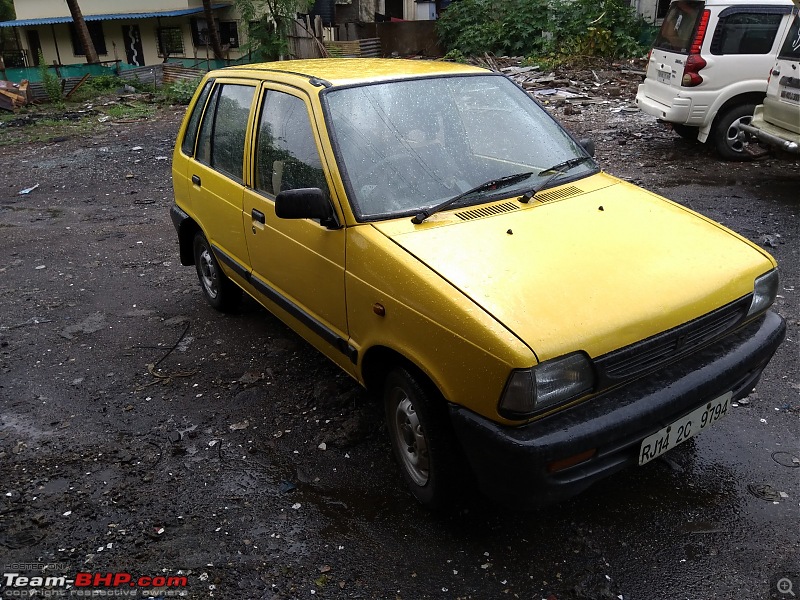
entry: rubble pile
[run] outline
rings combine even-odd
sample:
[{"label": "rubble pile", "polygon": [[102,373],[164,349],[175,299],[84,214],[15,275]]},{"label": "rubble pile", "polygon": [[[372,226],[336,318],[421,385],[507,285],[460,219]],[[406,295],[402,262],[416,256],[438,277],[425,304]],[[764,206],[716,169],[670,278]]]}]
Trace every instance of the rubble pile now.
[{"label": "rubble pile", "polygon": [[29,88],[29,82],[25,80],[18,84],[13,83],[8,81],[0,80],[0,110],[12,111],[22,106],[29,104],[32,100],[31,91]]}]

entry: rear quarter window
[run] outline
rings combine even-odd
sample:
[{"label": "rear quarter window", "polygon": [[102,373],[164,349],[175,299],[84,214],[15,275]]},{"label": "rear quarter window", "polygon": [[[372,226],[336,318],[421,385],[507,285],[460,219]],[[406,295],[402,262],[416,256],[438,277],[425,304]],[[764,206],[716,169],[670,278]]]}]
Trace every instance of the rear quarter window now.
[{"label": "rear quarter window", "polygon": [[181,148],[183,153],[189,156],[193,156],[200,119],[214,80],[209,80],[203,88],[197,101],[194,106],[183,139]]},{"label": "rear quarter window", "polygon": [[781,14],[773,14],[738,12],[720,19],[714,33],[711,45],[711,53],[715,55],[742,54],[767,54],[772,50],[779,27],[783,17]]},{"label": "rear quarter window", "polygon": [[784,59],[797,61],[800,60],[800,14],[795,13],[793,17],[793,20],[788,33],[780,49],[779,58]]}]

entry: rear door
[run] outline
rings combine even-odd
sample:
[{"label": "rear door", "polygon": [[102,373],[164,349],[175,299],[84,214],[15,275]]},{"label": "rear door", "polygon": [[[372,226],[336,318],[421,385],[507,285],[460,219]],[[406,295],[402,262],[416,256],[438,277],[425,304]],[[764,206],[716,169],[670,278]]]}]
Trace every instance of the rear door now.
[{"label": "rear door", "polygon": [[212,245],[219,260],[230,270],[242,274],[248,270],[249,260],[242,224],[244,173],[249,162],[245,148],[249,141],[249,124],[256,94],[256,83],[243,80],[217,80],[210,94],[199,130],[194,157],[188,161],[187,181],[192,212]]},{"label": "rear door", "polygon": [[676,93],[680,91],[684,65],[699,26],[705,5],[703,1],[681,0],[671,4],[654,43],[647,69],[647,74],[644,89],[647,97],[670,106]]},{"label": "rear door", "polygon": [[[281,191],[302,188],[320,188],[330,200],[331,186],[326,174],[319,136],[309,100],[305,93],[292,87],[275,84],[265,84],[260,96],[252,148],[253,163],[250,184],[244,191],[244,227],[253,270],[251,282],[262,298],[298,324],[308,333],[305,337],[350,373],[354,367],[349,356],[344,281],[346,228],[329,229],[313,219],[279,219],[275,213],[275,197]],[[333,201],[334,212],[340,213]]]}]

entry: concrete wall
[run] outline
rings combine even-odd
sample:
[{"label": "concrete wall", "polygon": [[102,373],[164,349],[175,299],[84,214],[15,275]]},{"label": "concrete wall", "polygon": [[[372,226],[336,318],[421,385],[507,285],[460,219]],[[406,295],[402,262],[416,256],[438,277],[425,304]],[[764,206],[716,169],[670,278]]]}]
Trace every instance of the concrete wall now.
[{"label": "concrete wall", "polygon": [[[84,15],[97,14],[115,14],[137,12],[161,12],[173,10],[180,10],[202,6],[202,0],[137,0],[133,2],[129,0],[79,0],[81,11]],[[17,19],[26,19],[65,16],[71,16],[65,0],[13,0]]]}]

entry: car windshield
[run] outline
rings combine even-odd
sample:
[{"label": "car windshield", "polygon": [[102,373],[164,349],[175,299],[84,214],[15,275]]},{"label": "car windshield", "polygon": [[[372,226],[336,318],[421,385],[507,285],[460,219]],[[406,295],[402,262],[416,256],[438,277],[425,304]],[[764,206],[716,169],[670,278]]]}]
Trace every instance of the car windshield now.
[{"label": "car windshield", "polygon": [[[488,181],[526,172],[538,173],[566,160],[586,156],[585,151],[537,104],[523,91],[503,76],[488,75],[456,76],[396,81],[330,90],[325,95],[326,111],[340,170],[345,180],[354,211],[360,220],[372,220],[412,214],[470,190]],[[502,196],[508,197],[531,185],[521,178],[514,184],[470,195],[456,204],[473,204]],[[598,170],[593,161],[589,160],[559,177],[578,178]]]},{"label": "car windshield", "polygon": [[699,17],[704,7],[704,2],[700,2],[688,0],[677,0],[671,4],[662,24],[653,46],[658,49],[686,54],[688,53]]}]

